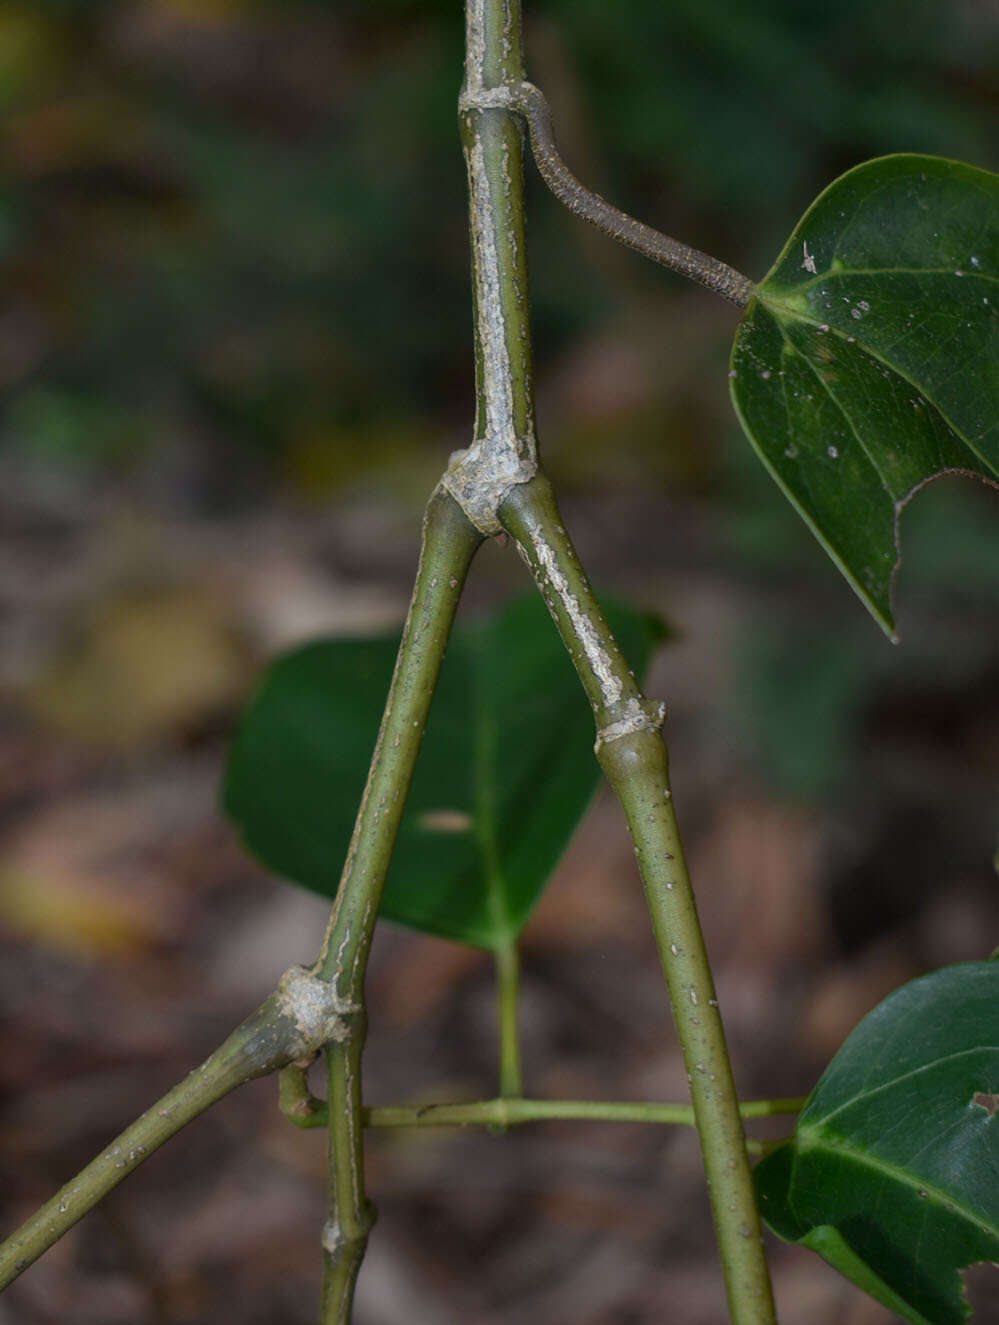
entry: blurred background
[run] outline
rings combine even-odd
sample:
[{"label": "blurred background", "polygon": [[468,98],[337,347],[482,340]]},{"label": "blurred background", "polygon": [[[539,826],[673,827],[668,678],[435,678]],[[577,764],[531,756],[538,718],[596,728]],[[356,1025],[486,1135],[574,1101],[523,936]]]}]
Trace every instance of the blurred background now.
[{"label": "blurred background", "polygon": [[[291,964],[315,956],[326,906],[251,863],[216,808],[218,782],[232,728],[265,660],[309,635],[382,631],[400,622],[414,565],[421,509],[451,450],[470,440],[473,392],[463,173],[454,120],[463,38],[459,0],[10,0],[0,4],[0,261],[0,997],[3,1003],[0,1201],[5,1228],[16,1223],[215,1045]],[[679,635],[657,661],[650,693],[668,698],[674,784],[743,1095],[805,1094],[856,1021],[898,983],[949,961],[986,957],[999,942],[995,868],[999,763],[999,494],[957,479],[940,480],[906,511],[897,607],[902,645],[889,645],[765,475],[733,424],[725,383],[735,310],[611,244],[560,210],[528,168],[540,439],[572,532],[595,581],[665,615]],[[999,169],[999,12],[993,0],[802,3],[798,0],[529,0],[528,70],[552,100],[563,153],[582,179],[635,214],[761,278],[814,194],[856,161],[896,149],[934,152]],[[636,1325],[664,1319],[707,1325],[725,1320],[695,1139],[676,1130],[561,1124],[496,1136],[446,1133],[371,1137],[369,1189],[381,1213],[358,1290],[357,1325]],[[311,1321],[316,1316],[324,1138],[289,1128],[266,1081],[244,1089],[162,1151],[0,1299],[2,1325]],[[599,798],[526,933],[522,1027],[529,1094],[682,1100],[686,1088],[629,845],[613,805]],[[489,1096],[496,1086],[491,960],[484,954],[384,926],[373,952],[366,1092],[371,1104]],[[806,1252],[772,1244],[778,1302],[786,1325],[875,1325],[890,1318]],[[473,569],[467,611],[483,610],[524,585],[516,556],[490,543]],[[968,1276],[981,1321],[999,1321],[997,1272]]]}]

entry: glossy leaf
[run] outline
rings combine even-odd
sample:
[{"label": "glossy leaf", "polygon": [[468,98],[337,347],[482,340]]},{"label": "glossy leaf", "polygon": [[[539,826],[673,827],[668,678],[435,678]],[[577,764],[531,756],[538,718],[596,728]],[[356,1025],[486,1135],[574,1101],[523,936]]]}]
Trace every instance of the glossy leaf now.
[{"label": "glossy leaf", "polygon": [[952,1325],[969,1315],[958,1270],[977,1261],[999,1261],[999,961],[950,966],[898,989],[860,1023],[828,1068],[800,1115],[794,1138],[758,1164],[755,1175],[763,1218],[780,1237],[807,1245],[904,1319],[924,1325]]},{"label": "glossy leaf", "polygon": [[[383,917],[477,946],[498,948],[521,931],[599,782],[592,717],[568,657],[539,595],[532,592],[489,619],[456,627],[443,666],[381,906]],[[325,895],[335,892],[390,680],[399,637],[369,640],[323,640],[278,659],[267,673],[236,738],[227,769],[223,803],[250,850],[272,870]],[[652,618],[612,602],[606,608],[614,632],[636,670],[644,670],[663,628]]]},{"label": "glossy leaf", "polygon": [[763,462],[883,628],[892,633],[891,585],[899,558],[897,523],[903,506],[920,486],[941,473],[964,472],[991,480],[999,476],[999,175],[938,158],[900,154],[865,163],[836,180],[807,211],[754,298],[738,331],[732,357],[731,384],[736,412]]}]

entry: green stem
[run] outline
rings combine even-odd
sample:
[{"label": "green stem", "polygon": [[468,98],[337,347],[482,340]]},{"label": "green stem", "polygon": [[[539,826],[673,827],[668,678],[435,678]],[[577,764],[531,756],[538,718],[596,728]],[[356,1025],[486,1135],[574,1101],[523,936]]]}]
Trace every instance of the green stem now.
[{"label": "green stem", "polygon": [[704,947],[672,815],[661,728],[664,707],[646,701],[611,634],[561,525],[548,482],[538,471],[534,429],[522,190],[522,151],[513,112],[516,90],[523,86],[520,0],[466,0],[466,75],[460,102],[469,186],[476,332],[477,412],[475,443],[450,463],[443,482],[476,527],[488,534],[506,528],[515,538],[549,604],[596,714],[600,760],[624,807],[635,840],[687,1068],[707,1172],[732,1318],[739,1325],[766,1325],[774,1320],[772,1298],[738,1103]]},{"label": "green stem", "polygon": [[0,1290],[6,1287],[166,1141],[230,1091],[248,1081],[267,1074],[312,1051],[311,1036],[304,1034],[301,1019],[286,995],[285,982],[199,1066],[111,1142],[93,1160],[20,1227],[0,1247]]},{"label": "green stem", "polygon": [[[523,1093],[518,1028],[519,957],[516,926],[511,924],[507,904],[508,889],[500,853],[495,771],[500,765],[499,734],[495,715],[487,702],[478,702],[474,723],[474,769],[473,774],[475,809],[474,818],[491,923],[495,934],[505,936],[494,952],[498,989],[500,1066],[500,1094],[506,1096],[517,1096]],[[478,684],[485,685],[486,660],[480,656],[476,674]]]},{"label": "green stem", "polygon": [[500,499],[512,484],[528,479],[537,469],[523,190],[523,147],[519,118],[510,108],[496,105],[491,99],[495,89],[523,79],[520,0],[466,0],[466,67],[460,102],[460,124],[468,179],[476,371],[476,419],[472,446],[453,457],[443,481],[476,526],[487,534],[502,532],[496,514]]},{"label": "green stem", "polygon": [[[381,730],[318,968],[349,1003],[361,1005],[366,964],[380,897],[427,713],[465,574],[483,535],[499,527],[478,515],[496,504],[477,462],[482,442],[491,468],[502,454],[507,483],[533,472],[534,449],[530,373],[530,342],[521,315],[527,286],[524,265],[521,146],[519,127],[511,112],[469,110],[461,118],[470,189],[470,225],[473,245],[477,383],[476,440],[458,464],[453,463],[428,509],[420,567]],[[373,1215],[364,1192],[361,1156],[360,1045],[330,1053],[328,1245],[321,1320],[326,1325],[348,1321],[356,1273]],[[520,17],[518,0],[467,0],[466,88],[492,86],[523,74],[520,47]]]},{"label": "green stem", "polygon": [[[534,1100],[521,1097],[500,1097],[494,1100],[407,1106],[384,1106],[362,1109],[365,1128],[432,1127],[482,1125],[498,1128],[545,1120],[585,1120],[685,1125],[696,1127],[695,1111],[688,1104],[578,1100]],[[798,1114],[803,1107],[806,1097],[788,1097],[767,1100],[739,1101],[739,1114],[744,1119]],[[289,1121],[301,1128],[326,1127],[329,1119],[326,1101],[307,1094],[296,1107],[282,1110]],[[786,1137],[774,1142],[755,1143],[760,1147],[782,1144]]]},{"label": "green stem", "polygon": [[300,1128],[326,1127],[328,1123],[328,1114],[326,1102],[313,1095],[309,1087],[308,1078],[309,1061],[291,1064],[281,1070],[278,1076],[279,1100],[279,1110],[288,1121]]},{"label": "green stem", "polygon": [[[324,943],[314,972],[333,987],[342,1006],[352,1010],[345,1034],[327,1048],[329,1168],[327,1220],[324,1233],[324,1274],[320,1319],[323,1325],[345,1325],[349,1321],[354,1287],[374,1215],[364,1187],[361,1067],[365,1025],[363,1010],[364,977],[379,904],[438,675],[470,562],[483,538],[442,486],[435,491],[427,505],[419,566],[383,718]],[[304,1083],[290,1078],[285,1088],[300,1092]]]},{"label": "green stem", "polygon": [[414,588],[378,737],[320,956],[314,969],[322,978],[333,982],[343,1003],[360,1004],[370,945],[384,884],[443,657],[470,562],[483,539],[447,491],[439,486],[430,497],[424,519],[422,544]]},{"label": "green stem", "polygon": [[495,956],[498,984],[499,1033],[500,1055],[500,1095],[507,1099],[514,1099],[523,1095],[523,1081],[518,1026],[518,1002],[520,967],[519,952],[516,939],[495,950]]},{"label": "green stem", "polygon": [[[689,1105],[653,1103],[577,1100],[498,1099],[465,1103],[446,1103],[421,1106],[386,1106],[365,1110],[365,1125],[372,1128],[434,1127],[477,1125],[504,1127],[549,1120],[579,1120],[696,1126],[694,1111]],[[804,1102],[803,1098],[750,1101],[739,1104],[742,1118],[759,1118],[799,1112]]]},{"label": "green stem", "polygon": [[763,1325],[775,1316],[758,1212],[724,1030],[670,792],[667,751],[659,733],[642,730],[603,745],[600,763],[623,806],[636,850],[690,1084],[733,1321]]},{"label": "green stem", "polygon": [[667,750],[660,733],[665,706],[648,702],[628,668],[572,547],[547,481],[542,474],[512,489],[499,511],[504,525],[516,541],[548,604],[595,712],[598,758],[623,807],[635,846],[691,1089],[732,1320],[739,1325],[768,1325],[775,1317],[760,1223],[732,1072],[710,968],[677,827],[669,783]]},{"label": "green stem", "polygon": [[363,1116],[361,1096],[361,1060],[364,1038],[363,1023],[360,1019],[346,1043],[329,1045],[327,1050],[328,1112],[328,1155],[329,1173],[328,1214],[322,1237],[324,1269],[320,1315],[321,1325],[349,1325],[356,1279],[366,1248],[368,1235],[375,1221],[375,1210],[366,1197],[363,1169]]}]

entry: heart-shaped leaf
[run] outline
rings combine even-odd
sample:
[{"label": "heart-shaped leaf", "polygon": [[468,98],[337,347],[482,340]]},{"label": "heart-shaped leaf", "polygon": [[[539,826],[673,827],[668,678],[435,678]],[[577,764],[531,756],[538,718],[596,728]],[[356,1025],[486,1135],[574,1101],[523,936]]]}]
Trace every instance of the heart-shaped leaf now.
[{"label": "heart-shaped leaf", "polygon": [[[492,617],[455,628],[445,659],[382,901],[381,916],[480,947],[501,948],[519,934],[598,784],[600,771],[593,754],[593,722],[570,661],[539,595],[531,592]],[[335,892],[392,673],[398,640],[396,636],[374,640],[320,640],[279,659],[267,672],[241,726],[230,755],[224,787],[224,808],[241,831],[246,846],[274,871],[328,896]],[[652,618],[617,602],[605,606],[619,644],[641,673],[664,629]]]},{"label": "heart-shaped leaf", "polygon": [[800,1115],[793,1139],[760,1162],[754,1174],[764,1220],[780,1237],[807,1245],[904,1319],[924,1325],[958,1325],[969,1315],[958,1270],[979,1261],[999,1261],[999,961],[952,965],[896,990],[861,1022],[829,1066]]},{"label": "heart-shaped leaf", "polygon": [[918,488],[941,473],[962,472],[989,479],[999,478],[999,175],[938,158],[899,154],[865,163],[836,180],[808,210],[754,297],[736,336],[730,377],[735,407],[745,430],[767,468],[884,629],[892,634],[891,584],[899,560],[898,521],[903,506]]}]

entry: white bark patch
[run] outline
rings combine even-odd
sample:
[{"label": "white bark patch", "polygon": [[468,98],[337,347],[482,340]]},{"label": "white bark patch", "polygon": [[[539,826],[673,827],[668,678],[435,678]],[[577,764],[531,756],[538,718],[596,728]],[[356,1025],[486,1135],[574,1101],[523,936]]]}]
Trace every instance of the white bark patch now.
[{"label": "white bark patch", "polygon": [[532,548],[551,590],[555,594],[569,618],[575,636],[600,688],[603,706],[609,706],[621,700],[622,683],[615,673],[613,659],[603,644],[599,632],[582,608],[577,597],[572,593],[555,551],[545,540],[543,530],[536,523],[532,530]]},{"label": "white bark patch", "polygon": [[482,142],[477,138],[470,147],[468,162],[472,238],[478,279],[477,304],[478,335],[483,356],[483,389],[485,409],[485,432],[488,437],[513,432],[513,406],[511,372],[506,336],[506,324],[503,307],[500,264],[494,225],[499,208],[494,208]]},{"label": "white bark patch", "polygon": [[486,51],[485,32],[485,7],[484,0],[468,0],[466,7],[466,87],[470,90],[483,88],[482,72],[485,64]]},{"label": "white bark patch", "polygon": [[331,1219],[324,1224],[321,1237],[321,1246],[328,1255],[334,1255],[341,1251],[346,1244],[347,1240],[344,1235],[339,1222]]},{"label": "white bark patch", "polygon": [[459,96],[459,112],[477,109],[499,108],[503,109],[520,110],[524,97],[523,89],[528,88],[534,90],[531,84],[517,84],[515,88],[505,84],[492,88],[485,88],[480,82],[474,85],[467,81]]},{"label": "white bark patch", "polygon": [[442,484],[459,505],[472,524],[485,535],[492,536],[504,532],[497,513],[513,487],[530,480],[537,471],[536,446],[534,439],[518,439],[512,430],[508,436],[481,438],[468,448],[454,452],[442,480]]},{"label": "white bark patch", "polygon": [[302,1040],[298,1046],[289,1046],[293,1058],[304,1058],[316,1052],[331,1041],[343,1041],[348,1033],[344,1018],[358,1009],[355,1005],[340,999],[333,984],[314,975],[304,967],[294,966],[284,973],[278,985],[277,999],[281,1012],[291,1020]]},{"label": "white bark patch", "polygon": [[622,716],[598,730],[595,747],[598,753],[602,745],[640,731],[658,732],[664,724],[666,712],[666,703],[631,698],[625,702]]},{"label": "white bark patch", "polygon": [[537,449],[534,435],[518,436],[515,423],[511,365],[507,338],[508,329],[504,310],[500,260],[495,225],[502,208],[494,206],[482,143],[476,138],[468,152],[471,239],[477,280],[476,314],[483,409],[483,436],[466,449],[453,453],[442,482],[477,529],[489,536],[502,532],[497,511],[512,487],[531,479],[537,471]]}]

